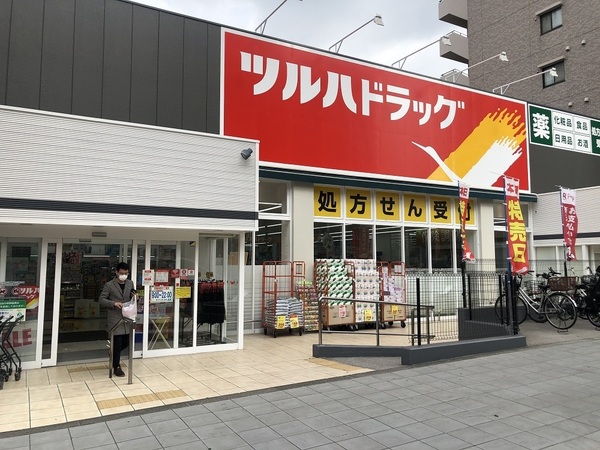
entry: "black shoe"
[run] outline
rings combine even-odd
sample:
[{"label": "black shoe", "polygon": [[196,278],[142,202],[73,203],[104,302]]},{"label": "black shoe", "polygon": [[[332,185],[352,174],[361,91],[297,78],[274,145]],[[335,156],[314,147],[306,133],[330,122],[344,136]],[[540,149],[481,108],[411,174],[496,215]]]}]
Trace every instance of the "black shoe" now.
[{"label": "black shoe", "polygon": [[125,375],[125,374],[119,365],[114,370],[113,372],[115,376],[120,377],[124,377]]}]

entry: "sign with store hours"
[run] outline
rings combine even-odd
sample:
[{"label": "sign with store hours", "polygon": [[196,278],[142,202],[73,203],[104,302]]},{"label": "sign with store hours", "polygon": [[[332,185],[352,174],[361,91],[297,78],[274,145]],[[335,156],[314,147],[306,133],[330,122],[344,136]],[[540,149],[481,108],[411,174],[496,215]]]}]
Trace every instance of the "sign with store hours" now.
[{"label": "sign with store hours", "polygon": [[174,290],[172,286],[152,286],[150,293],[150,303],[172,303],[174,300]]}]

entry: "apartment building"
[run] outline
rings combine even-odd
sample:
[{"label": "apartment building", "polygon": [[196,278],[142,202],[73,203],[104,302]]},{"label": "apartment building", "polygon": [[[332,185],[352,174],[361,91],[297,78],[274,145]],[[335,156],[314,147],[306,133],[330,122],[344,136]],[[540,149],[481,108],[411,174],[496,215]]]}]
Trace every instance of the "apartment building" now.
[{"label": "apartment building", "polygon": [[[444,79],[476,88],[586,116],[600,117],[600,85],[597,75],[600,71],[600,41],[597,37],[600,29],[600,4],[595,0],[507,0],[500,2],[493,0],[439,0],[439,20],[463,27],[468,38],[468,54],[456,58],[457,46],[442,47],[442,56],[462,62],[467,61],[468,71],[462,67],[443,75]],[[501,58],[502,51],[506,53],[506,58]]]}]

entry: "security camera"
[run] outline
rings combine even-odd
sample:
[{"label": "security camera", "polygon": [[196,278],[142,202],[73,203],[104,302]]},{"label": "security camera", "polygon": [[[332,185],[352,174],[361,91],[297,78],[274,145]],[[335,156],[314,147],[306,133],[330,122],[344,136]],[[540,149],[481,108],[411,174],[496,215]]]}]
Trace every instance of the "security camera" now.
[{"label": "security camera", "polygon": [[253,152],[253,150],[249,148],[248,148],[241,150],[241,155],[244,160],[248,160],[252,154]]}]

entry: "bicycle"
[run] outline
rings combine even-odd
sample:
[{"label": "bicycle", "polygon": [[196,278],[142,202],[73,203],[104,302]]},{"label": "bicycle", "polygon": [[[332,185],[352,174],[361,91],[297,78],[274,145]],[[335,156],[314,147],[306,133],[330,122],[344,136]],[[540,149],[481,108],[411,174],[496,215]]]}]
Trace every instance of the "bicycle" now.
[{"label": "bicycle", "polygon": [[596,327],[600,328],[600,301],[598,287],[598,283],[600,275],[600,266],[597,267],[595,275],[589,267],[586,269],[591,273],[588,275],[583,275],[580,279],[580,283],[577,284],[573,296],[576,303],[578,312],[581,317],[586,317],[589,322]]},{"label": "bicycle", "polygon": [[[522,275],[515,276],[514,281],[516,284],[517,290],[517,323],[521,325],[528,316],[535,322],[539,323],[543,323],[547,321],[554,327],[560,330],[566,330],[572,327],[577,320],[577,306],[574,300],[565,293],[556,289],[552,290],[551,285],[556,283],[552,281],[557,277],[553,277],[556,273],[550,268],[550,273],[545,273],[538,275],[545,279],[546,283],[529,284],[529,292],[522,287],[523,277]],[[506,308],[506,294],[504,291],[495,302],[495,314],[502,323],[507,323],[509,315],[505,314]],[[534,272],[530,271],[528,273],[532,274]],[[534,285],[538,289],[533,289]]]}]

